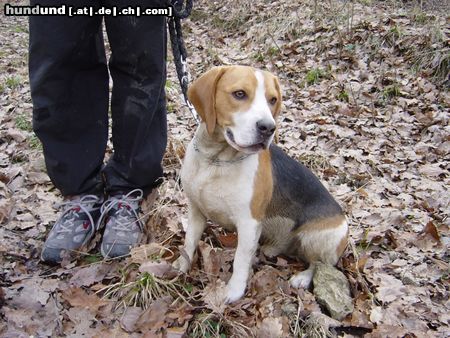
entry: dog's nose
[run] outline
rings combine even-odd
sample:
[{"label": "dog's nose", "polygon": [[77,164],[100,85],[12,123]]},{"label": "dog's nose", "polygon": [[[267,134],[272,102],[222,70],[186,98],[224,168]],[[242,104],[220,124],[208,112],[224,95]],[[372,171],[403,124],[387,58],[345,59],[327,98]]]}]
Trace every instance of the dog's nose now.
[{"label": "dog's nose", "polygon": [[270,136],[274,133],[275,129],[275,123],[274,125],[273,121],[267,120],[259,120],[256,124],[257,128],[261,135],[266,136]]}]

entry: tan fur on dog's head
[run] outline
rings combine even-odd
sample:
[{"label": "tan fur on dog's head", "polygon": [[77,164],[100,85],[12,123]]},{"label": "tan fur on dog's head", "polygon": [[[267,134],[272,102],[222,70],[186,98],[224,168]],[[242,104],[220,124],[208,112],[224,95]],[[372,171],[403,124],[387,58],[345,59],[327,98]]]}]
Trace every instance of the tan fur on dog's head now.
[{"label": "tan fur on dog's head", "polygon": [[[254,103],[258,82],[256,74],[257,70],[251,67],[243,66],[221,66],[213,68],[192,83],[188,91],[188,97],[196,109],[202,119],[206,124],[208,133],[212,135],[217,125],[224,128],[236,125],[232,114],[248,112]],[[269,110],[274,118],[280,113],[282,100],[280,86],[277,78],[269,72],[263,71],[259,71],[264,80],[264,88],[265,100]],[[238,98],[242,93],[246,95],[242,98]],[[255,114],[260,112],[255,110]]]},{"label": "tan fur on dog's head", "polygon": [[215,128],[216,123],[215,100],[217,83],[225,72],[226,67],[215,67],[204,74],[191,85],[188,90],[188,98],[193,105],[200,116],[202,121],[206,123],[207,129],[209,134],[212,134]]}]

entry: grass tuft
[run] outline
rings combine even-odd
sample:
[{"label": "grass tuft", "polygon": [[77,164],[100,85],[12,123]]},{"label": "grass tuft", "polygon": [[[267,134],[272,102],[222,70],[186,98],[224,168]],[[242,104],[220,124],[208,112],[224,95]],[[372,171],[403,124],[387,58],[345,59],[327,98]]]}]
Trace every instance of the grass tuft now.
[{"label": "grass tuft", "polygon": [[259,62],[263,62],[265,61],[265,57],[263,53],[259,51],[257,52],[253,55],[253,57],[254,59]]},{"label": "grass tuft", "polygon": [[324,171],[328,171],[330,172],[334,170],[329,160],[329,158],[321,154],[301,154],[297,159],[311,170],[320,176]]},{"label": "grass tuft", "polygon": [[324,324],[320,317],[316,317],[311,314],[303,323],[300,330],[300,336],[303,337],[303,336],[311,338],[326,338],[330,337],[330,338],[334,336],[330,331],[328,327]]},{"label": "grass tuft", "polygon": [[344,89],[343,89],[338,93],[337,98],[339,101],[346,102],[348,103],[349,101],[349,96],[348,92]]},{"label": "grass tuft", "polygon": [[28,33],[28,28],[24,26],[15,26],[13,29],[15,33]]},{"label": "grass tuft", "polygon": [[217,317],[210,313],[200,313],[194,317],[194,320],[190,323],[189,328],[189,337],[196,338],[211,338],[216,337],[225,338],[227,337],[226,330],[221,319],[215,318]]},{"label": "grass tuft", "polygon": [[99,253],[95,253],[97,254],[91,254],[85,255],[84,254],[83,259],[87,264],[91,264],[99,262],[103,260],[104,259],[102,255]]},{"label": "grass tuft", "polygon": [[383,90],[382,95],[385,100],[387,100],[396,97],[401,96],[400,88],[399,88],[398,84],[394,83],[394,84],[386,86]]},{"label": "grass tuft", "polygon": [[21,114],[16,117],[15,122],[17,128],[23,131],[31,132],[32,130],[32,124],[30,120],[25,114]]},{"label": "grass tuft", "polygon": [[6,78],[5,83],[6,87],[7,87],[13,90],[19,88],[21,84],[21,80],[19,77],[15,76],[11,76]]},{"label": "grass tuft", "polygon": [[326,76],[326,73],[322,70],[318,68],[316,68],[309,71],[308,72],[305,77],[305,80],[308,85],[312,85],[317,83]]},{"label": "grass tuft", "polygon": [[116,308],[125,308],[129,306],[140,307],[146,310],[153,301],[168,295],[174,298],[182,300],[187,303],[187,299],[191,298],[192,286],[180,280],[179,276],[169,280],[156,277],[154,274],[147,272],[137,274],[135,270],[137,264],[132,264],[123,270],[119,281],[103,288],[96,293],[103,293],[103,298],[110,298],[117,301]]},{"label": "grass tuft", "polygon": [[27,141],[28,145],[31,149],[43,151],[43,147],[41,142],[37,137],[36,135],[32,135]]}]

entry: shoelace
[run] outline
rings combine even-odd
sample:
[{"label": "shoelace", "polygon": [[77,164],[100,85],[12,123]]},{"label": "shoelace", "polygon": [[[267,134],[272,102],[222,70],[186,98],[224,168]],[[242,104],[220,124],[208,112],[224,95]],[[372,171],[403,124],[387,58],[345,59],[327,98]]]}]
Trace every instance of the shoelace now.
[{"label": "shoelace", "polygon": [[[59,228],[56,230],[58,234],[61,233],[68,233],[72,232],[75,220],[80,217],[80,211],[84,212],[87,215],[91,225],[91,232],[95,231],[94,230],[94,221],[91,214],[92,208],[95,204],[101,202],[101,197],[94,195],[83,195],[85,196],[75,198],[69,201],[62,203],[58,206],[66,208],[60,217],[55,224],[59,224]],[[69,213],[69,217],[66,218],[66,222],[60,222],[63,218],[67,216]]]},{"label": "shoelace", "polygon": [[[118,231],[129,231],[132,229],[128,226],[136,222],[142,231],[143,229],[143,225],[136,211],[137,207],[137,203],[141,201],[143,197],[143,191],[140,189],[135,189],[126,194],[119,197],[115,196],[109,197],[107,201],[102,205],[101,210],[101,214],[97,224],[97,229],[99,229],[102,223],[108,214],[109,211],[118,206],[118,209],[116,221],[112,228]],[[130,217],[134,217],[135,220],[130,221]]]}]

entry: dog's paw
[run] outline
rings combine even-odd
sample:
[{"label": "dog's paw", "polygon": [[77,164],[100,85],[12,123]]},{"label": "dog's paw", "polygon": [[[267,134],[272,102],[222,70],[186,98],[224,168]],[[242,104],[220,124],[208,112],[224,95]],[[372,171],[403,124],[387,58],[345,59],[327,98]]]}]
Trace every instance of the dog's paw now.
[{"label": "dog's paw", "polygon": [[276,246],[272,245],[266,244],[262,246],[261,245],[261,250],[266,257],[271,258],[279,255],[280,253],[280,251]]},{"label": "dog's paw", "polygon": [[188,261],[182,256],[181,256],[173,262],[172,265],[175,269],[180,271],[184,273],[186,273],[189,271],[190,265]]},{"label": "dog's paw", "polygon": [[291,286],[297,288],[303,288],[308,289],[311,284],[314,273],[314,269],[308,269],[299,273],[298,273],[291,278],[290,281]]},{"label": "dog's paw", "polygon": [[226,288],[226,292],[225,303],[228,304],[232,303],[242,298],[245,293],[246,284],[238,283],[228,283],[227,287]]}]

